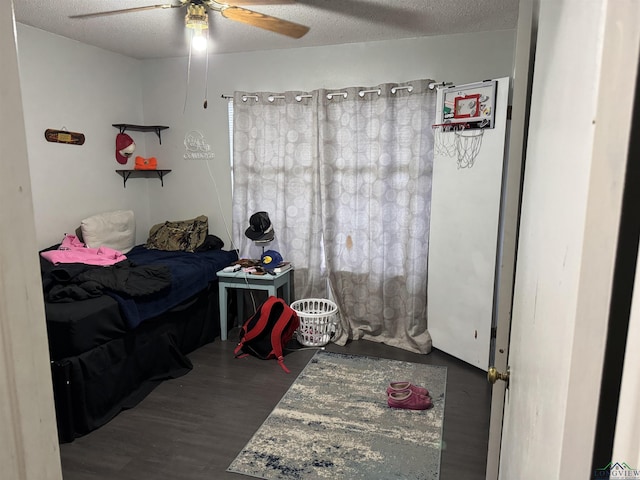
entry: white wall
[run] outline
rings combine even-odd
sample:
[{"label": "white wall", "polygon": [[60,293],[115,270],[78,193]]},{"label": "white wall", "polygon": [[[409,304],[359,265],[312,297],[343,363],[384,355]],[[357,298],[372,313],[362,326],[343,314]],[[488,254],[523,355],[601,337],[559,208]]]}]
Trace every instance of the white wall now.
[{"label": "white wall", "polygon": [[[208,109],[204,110],[205,86],[204,59],[194,57],[185,106],[187,57],[141,61],[83,44],[24,25],[18,24],[18,49],[38,248],[44,248],[60,241],[64,234],[72,232],[83,218],[94,213],[129,207],[136,212],[137,243],[145,242],[151,224],[169,220],[187,219],[202,214],[209,216],[211,233],[217,234],[230,246],[225,224],[231,224],[231,190],[226,101],[220,98],[220,94],[232,94],[235,90],[262,91],[304,90],[359,85],[365,86],[423,78],[431,78],[461,83],[510,74],[515,31],[507,31],[432,37],[396,41],[209,56]],[[154,133],[128,132],[137,143],[136,155],[158,157],[159,167],[174,170],[164,178],[164,188],[157,178],[131,178],[124,189],[122,179],[113,170],[123,167],[114,158],[116,130],[112,123],[157,124],[170,126],[162,134],[162,146]],[[191,130],[201,131],[215,156],[212,161],[184,161],[184,136]],[[63,129],[85,133],[86,143],[82,146],[47,143],[44,138],[46,128]]]},{"label": "white wall", "polygon": [[[169,125],[170,129],[163,133],[162,147],[154,146],[153,151],[162,165],[174,171],[166,177],[164,189],[157,183],[149,183],[151,203],[151,223],[172,219],[182,219],[204,214],[209,216],[210,231],[223,238],[229,247],[229,241],[224,223],[231,225],[231,197],[227,116],[227,101],[220,98],[221,94],[232,94],[235,90],[260,91],[310,90],[323,87],[370,86],[388,82],[399,82],[422,78],[430,78],[462,83],[511,75],[515,31],[431,37],[395,41],[209,56],[208,109],[204,110],[205,84],[204,59],[194,57],[185,109],[187,58],[181,58],[143,61],[143,102],[145,122]],[[185,134],[193,130],[201,131],[216,158],[208,161],[184,161],[185,148],[183,143]]]},{"label": "white wall", "polygon": [[[115,161],[115,138],[118,132],[112,123],[139,123],[143,120],[140,72],[140,61],[109,52],[42,31],[19,23],[17,31],[20,73],[36,229],[37,247],[41,249],[59,242],[65,233],[72,233],[84,217],[100,212],[124,208],[133,209],[136,215],[139,242],[147,238],[149,212],[147,182],[131,180],[124,189],[122,178],[113,170],[124,167]],[[43,136],[47,128],[68,130],[84,133],[87,139],[83,146],[48,143]],[[131,134],[138,146],[136,153],[144,154],[143,135],[155,135],[135,132]]]}]

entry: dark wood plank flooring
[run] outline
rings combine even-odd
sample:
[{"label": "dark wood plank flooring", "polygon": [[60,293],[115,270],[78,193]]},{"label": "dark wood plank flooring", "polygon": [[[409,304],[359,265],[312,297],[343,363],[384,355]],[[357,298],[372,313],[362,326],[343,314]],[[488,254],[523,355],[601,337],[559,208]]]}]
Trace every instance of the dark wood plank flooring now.
[{"label": "dark wood plank flooring", "polygon": [[[225,470],[269,414],[314,353],[311,349],[288,353],[285,361],[292,374],[286,375],[275,361],[264,361],[253,358],[234,359],[233,354],[237,332],[232,330],[228,342],[216,341],[199,349],[190,356],[195,368],[184,377],[164,382],[136,407],[123,412],[106,425],[74,442],[60,445],[64,480],[177,480],[211,480],[248,478]],[[367,355],[448,367],[448,373],[440,480],[482,480],[485,476],[491,390],[484,372],[436,350],[425,356],[368,341],[354,341],[343,347],[330,344],[327,349],[332,351]]]}]

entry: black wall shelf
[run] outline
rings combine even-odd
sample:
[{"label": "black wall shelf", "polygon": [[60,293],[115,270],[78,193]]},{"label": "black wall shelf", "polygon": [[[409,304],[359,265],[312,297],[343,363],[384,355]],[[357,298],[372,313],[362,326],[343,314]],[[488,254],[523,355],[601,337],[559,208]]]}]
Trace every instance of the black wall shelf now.
[{"label": "black wall shelf", "polygon": [[126,189],[126,181],[130,178],[132,174],[137,174],[133,177],[140,176],[148,176],[154,173],[160,178],[162,187],[164,186],[163,181],[164,176],[172,170],[168,169],[146,170],[124,169],[119,169],[114,170],[123,177],[123,185]]},{"label": "black wall shelf", "polygon": [[149,132],[155,132],[159,139],[159,143],[161,144],[161,131],[170,128],[167,126],[161,126],[157,125],[151,126],[146,126],[130,124],[121,123],[119,124],[113,124],[111,125],[119,129],[120,133],[125,133],[126,130],[134,131]]}]

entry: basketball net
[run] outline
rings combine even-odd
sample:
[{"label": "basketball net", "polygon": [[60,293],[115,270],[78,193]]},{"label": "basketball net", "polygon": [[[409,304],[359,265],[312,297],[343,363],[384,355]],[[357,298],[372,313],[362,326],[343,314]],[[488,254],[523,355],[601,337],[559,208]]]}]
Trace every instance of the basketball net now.
[{"label": "basketball net", "polygon": [[457,159],[457,164],[458,168],[471,168],[473,165],[478,154],[479,154],[483,139],[484,129],[475,129],[477,130],[457,131],[455,133],[455,139]]},{"label": "basketball net", "polygon": [[434,132],[434,154],[457,158],[457,168],[471,168],[474,164],[476,158],[479,153],[481,148],[484,129],[469,129],[465,130],[465,124],[441,124],[433,126]]},{"label": "basketball net", "polygon": [[464,125],[457,126],[443,124],[443,125],[433,125],[434,133],[434,152],[439,155],[443,155],[453,157],[457,152],[454,132],[456,128],[464,129]]}]

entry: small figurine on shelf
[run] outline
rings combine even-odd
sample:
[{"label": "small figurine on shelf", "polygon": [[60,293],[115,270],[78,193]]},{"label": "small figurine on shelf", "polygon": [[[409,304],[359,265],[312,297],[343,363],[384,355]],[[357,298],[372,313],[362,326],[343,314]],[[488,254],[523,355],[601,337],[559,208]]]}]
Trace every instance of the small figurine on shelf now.
[{"label": "small figurine on shelf", "polygon": [[144,158],[138,155],[135,159],[135,170],[157,170],[157,159],[154,157]]}]

